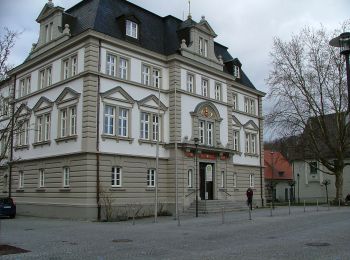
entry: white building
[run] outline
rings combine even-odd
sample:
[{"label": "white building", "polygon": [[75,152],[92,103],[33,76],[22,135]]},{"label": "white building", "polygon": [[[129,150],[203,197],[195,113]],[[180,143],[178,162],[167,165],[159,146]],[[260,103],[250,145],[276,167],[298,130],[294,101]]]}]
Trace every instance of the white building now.
[{"label": "white building", "polygon": [[[60,217],[96,219],[100,215],[99,198],[107,194],[112,198],[114,207],[135,204],[143,206],[143,214],[152,214],[158,175],[158,200],[173,212],[175,207],[176,181],[176,171],[178,178],[178,205],[181,212],[186,210],[195,199],[197,185],[199,200],[222,200],[242,202],[246,200],[245,191],[250,186],[254,188],[256,201],[260,202],[264,195],[260,193],[264,185],[262,175],[262,105],[261,98],[265,94],[255,89],[243,70],[240,61],[232,58],[226,47],[214,42],[215,33],[204,17],[197,23],[189,17],[185,22],[172,16],[161,17],[126,1],[91,0],[81,2],[67,10],[55,6],[50,0],[44,7],[36,21],[40,24],[39,38],[25,62],[10,72],[10,84],[3,84],[2,91],[11,99],[11,86],[14,90],[14,110],[20,114],[17,119],[21,124],[21,130],[14,134],[13,153],[9,152],[9,160],[13,162],[11,167],[2,167],[4,191],[15,197],[18,214]],[[195,165],[196,150],[199,164]],[[159,168],[156,159],[159,150]],[[197,150],[194,139],[198,138]]]}]

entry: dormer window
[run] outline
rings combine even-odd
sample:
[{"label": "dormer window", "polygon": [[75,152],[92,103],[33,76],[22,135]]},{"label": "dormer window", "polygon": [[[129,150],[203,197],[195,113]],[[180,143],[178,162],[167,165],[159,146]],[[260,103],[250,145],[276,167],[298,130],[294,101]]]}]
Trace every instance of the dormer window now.
[{"label": "dormer window", "polygon": [[45,27],[45,41],[46,43],[52,40],[53,38],[53,24],[52,22],[48,24]]},{"label": "dormer window", "polygon": [[208,55],[208,41],[200,37],[199,40],[199,54],[202,56],[207,57]]},{"label": "dormer window", "polygon": [[138,39],[138,24],[132,21],[128,20],[126,20],[126,35],[133,38]]},{"label": "dormer window", "polygon": [[239,78],[240,78],[240,70],[239,66],[234,65],[234,77]]}]

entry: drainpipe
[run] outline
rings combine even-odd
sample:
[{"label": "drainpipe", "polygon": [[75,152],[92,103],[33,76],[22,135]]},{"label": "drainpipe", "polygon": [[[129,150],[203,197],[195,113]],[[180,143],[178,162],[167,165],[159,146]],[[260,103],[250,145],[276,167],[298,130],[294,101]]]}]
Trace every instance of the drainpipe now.
[{"label": "drainpipe", "polygon": [[12,90],[12,97],[10,109],[11,117],[10,136],[10,149],[9,168],[9,195],[7,196],[11,197],[12,195],[12,170],[13,152],[13,139],[14,129],[15,111],[15,99],[16,81],[16,74],[14,77],[14,84]]},{"label": "drainpipe", "polygon": [[[100,193],[100,146],[99,148],[100,143],[99,141],[100,135],[100,77],[98,74],[97,91],[97,115],[96,119],[97,123],[96,135],[97,133],[96,142],[96,192],[97,212],[97,218],[99,222],[101,219],[101,214]],[[101,41],[99,38],[99,43],[98,64],[98,72],[100,72],[101,66]]]},{"label": "drainpipe", "polygon": [[[262,148],[261,141],[262,143],[261,136],[261,126],[262,128],[261,118],[259,118],[259,144],[260,158],[259,156],[260,162],[260,178],[261,200],[261,204],[263,208],[264,206],[263,189],[263,173],[262,156]],[[258,108],[260,108],[260,98],[258,98]],[[260,117],[260,112],[262,111],[259,111],[259,115]]]}]

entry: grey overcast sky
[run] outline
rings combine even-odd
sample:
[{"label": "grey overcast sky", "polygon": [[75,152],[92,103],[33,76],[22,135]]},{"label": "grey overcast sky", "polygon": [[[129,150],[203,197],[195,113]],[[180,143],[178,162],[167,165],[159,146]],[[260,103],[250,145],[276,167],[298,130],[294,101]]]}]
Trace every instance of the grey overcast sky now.
[{"label": "grey overcast sky", "polygon": [[[264,80],[268,77],[270,63],[269,54],[274,36],[287,40],[305,26],[319,27],[322,23],[328,30],[338,28],[340,24],[349,18],[350,0],[215,0],[191,0],[191,11],[193,19],[198,22],[203,14],[218,36],[216,41],[228,47],[232,56],[240,59],[244,70],[257,89],[267,92],[268,90]],[[0,27],[7,27],[14,30],[23,31],[18,40],[10,58],[10,64],[17,65],[21,64],[29,52],[32,44],[37,41],[38,37],[39,26],[35,21],[47,0],[0,0]],[[188,0],[128,0],[148,10],[161,16],[172,15],[181,19],[188,14]],[[81,0],[53,0],[54,4],[67,9]]]}]

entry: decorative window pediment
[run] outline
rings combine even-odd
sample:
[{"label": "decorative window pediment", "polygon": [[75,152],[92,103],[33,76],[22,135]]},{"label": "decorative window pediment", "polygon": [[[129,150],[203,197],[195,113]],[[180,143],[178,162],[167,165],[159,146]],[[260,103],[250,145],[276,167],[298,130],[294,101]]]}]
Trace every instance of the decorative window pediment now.
[{"label": "decorative window pediment", "polygon": [[167,110],[167,107],[160,101],[159,103],[159,99],[154,95],[150,95],[145,98],[139,101],[138,102],[139,107],[143,107],[155,109],[158,109],[158,102],[160,105],[160,110],[165,111]]},{"label": "decorative window pediment", "polygon": [[39,23],[43,20],[50,16],[55,12],[58,11],[63,12],[64,10],[64,8],[60,7],[59,6],[55,7],[51,0],[49,0],[49,2],[45,4],[44,8],[42,10],[36,20]]},{"label": "decorative window pediment", "polygon": [[198,104],[194,111],[194,112],[191,113],[192,116],[195,116],[213,120],[222,121],[222,119],[220,116],[220,114],[215,105],[210,102],[203,102],[199,104]]},{"label": "decorative window pediment", "polygon": [[17,111],[17,118],[23,120],[23,118],[31,116],[30,115],[32,110],[25,104],[21,104]]},{"label": "decorative window pediment", "polygon": [[80,93],[77,92],[68,87],[66,87],[58,97],[55,102],[58,105],[66,103],[72,101],[78,101],[79,97],[80,97]]},{"label": "decorative window pediment", "polygon": [[118,86],[101,94],[102,99],[105,100],[110,100],[122,102],[132,104],[136,103],[135,102],[135,101],[122,87]]},{"label": "decorative window pediment", "polygon": [[35,113],[43,111],[52,110],[53,104],[53,102],[49,100],[49,99],[45,97],[41,97],[33,108],[33,110]]},{"label": "decorative window pediment", "polygon": [[242,127],[242,125],[240,121],[233,115],[232,118],[232,122],[234,127],[238,128]]},{"label": "decorative window pediment", "polygon": [[216,36],[217,38],[217,35],[209,24],[205,19],[205,17],[202,17],[202,19],[195,27],[205,33],[210,35],[211,36],[215,38]]},{"label": "decorative window pediment", "polygon": [[249,130],[258,131],[259,129],[259,127],[251,120],[249,120],[245,125],[244,123],[244,128]]}]

